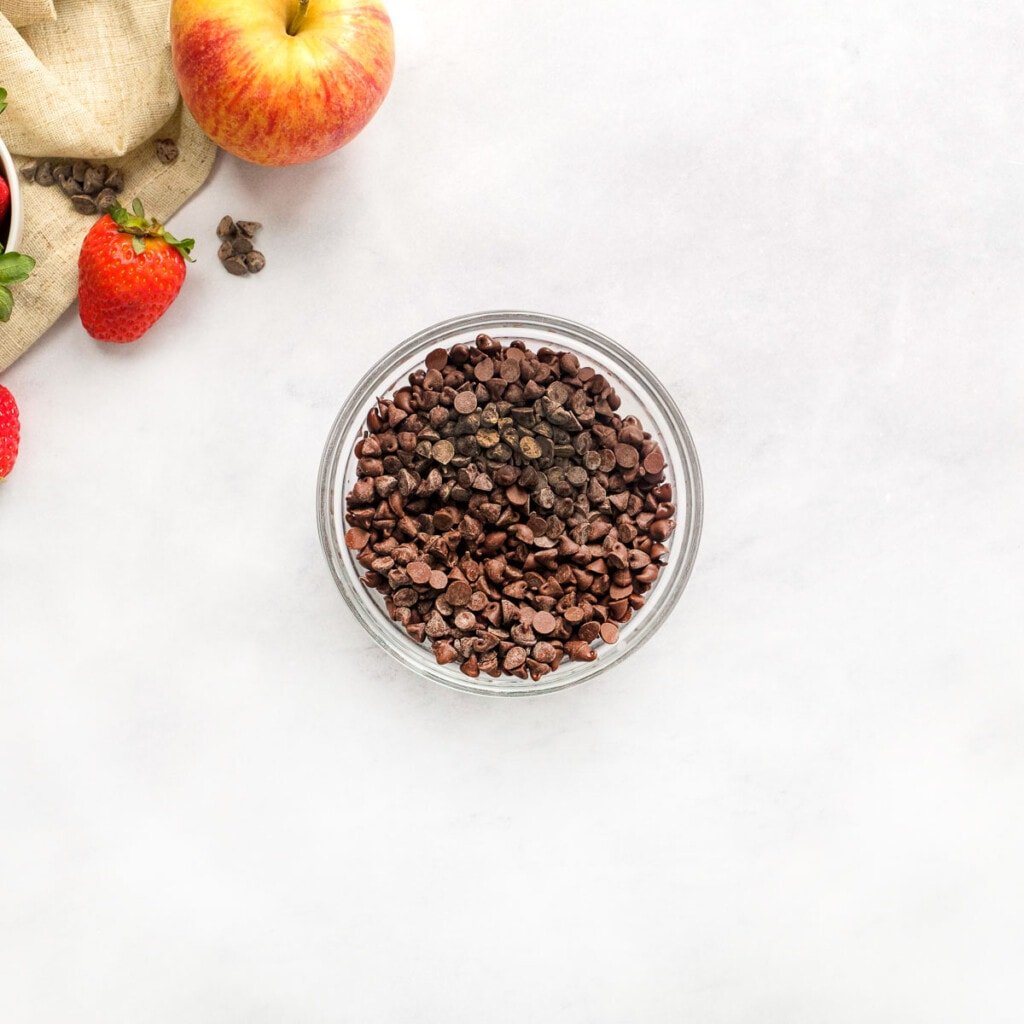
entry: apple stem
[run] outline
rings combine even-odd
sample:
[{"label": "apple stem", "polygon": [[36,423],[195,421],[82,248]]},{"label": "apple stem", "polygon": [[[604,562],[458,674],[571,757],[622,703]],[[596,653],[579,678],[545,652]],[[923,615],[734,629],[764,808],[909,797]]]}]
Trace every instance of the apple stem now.
[{"label": "apple stem", "polygon": [[299,0],[298,8],[289,21],[287,28],[287,33],[292,36],[297,34],[302,24],[308,9],[310,0]]}]

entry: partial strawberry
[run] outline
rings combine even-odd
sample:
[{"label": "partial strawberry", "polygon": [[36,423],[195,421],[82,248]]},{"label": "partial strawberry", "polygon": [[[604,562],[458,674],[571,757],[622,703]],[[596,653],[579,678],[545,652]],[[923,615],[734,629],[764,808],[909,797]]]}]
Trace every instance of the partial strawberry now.
[{"label": "partial strawberry", "polygon": [[0,174],[0,222],[6,215],[10,206],[10,190],[7,182],[4,177]]},{"label": "partial strawberry", "polygon": [[0,244],[0,324],[9,321],[12,312],[14,299],[9,286],[25,280],[35,267],[35,260],[31,257],[15,252],[6,252]]},{"label": "partial strawberry", "polygon": [[79,311],[82,324],[93,338],[104,342],[125,343],[137,340],[159,319],[178,295],[185,278],[187,260],[191,261],[192,239],[178,240],[157,221],[146,218],[140,201],[136,199],[130,212],[117,204],[96,222],[84,239],[79,258]]},{"label": "partial strawberry", "polygon": [[13,396],[7,388],[0,384],[0,481],[8,476],[13,468],[17,458],[20,438],[20,425],[18,408]]}]

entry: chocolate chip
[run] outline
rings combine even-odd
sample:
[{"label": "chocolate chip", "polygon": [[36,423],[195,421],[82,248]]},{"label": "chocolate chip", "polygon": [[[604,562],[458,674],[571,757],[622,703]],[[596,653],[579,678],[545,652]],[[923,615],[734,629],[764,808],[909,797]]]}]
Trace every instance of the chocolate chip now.
[{"label": "chocolate chip", "polygon": [[443,440],[435,443],[431,449],[431,457],[435,461],[443,465],[449,464],[455,456],[455,448],[453,443],[449,440]]},{"label": "chocolate chip", "polygon": [[71,201],[74,208],[79,213],[88,215],[98,213],[96,201],[90,196],[83,194],[78,194],[71,197]]},{"label": "chocolate chip", "polygon": [[370,540],[370,534],[365,530],[353,527],[346,532],[345,540],[348,547],[353,550],[361,550],[365,548]]},{"label": "chocolate chip", "polygon": [[158,160],[165,165],[173,164],[178,158],[179,152],[177,143],[174,140],[167,138],[155,140],[155,149]]},{"label": "chocolate chip", "polygon": [[228,272],[236,276],[245,276],[248,272],[243,256],[233,255],[223,261],[223,265]]},{"label": "chocolate chip", "polygon": [[245,255],[244,259],[247,270],[252,274],[260,273],[265,267],[266,261],[263,253],[255,250]]},{"label": "chocolate chip", "polygon": [[82,192],[88,195],[95,196],[99,194],[103,189],[106,176],[102,168],[90,167],[85,173],[82,186]]},{"label": "chocolate chip", "polygon": [[96,197],[95,201],[97,208],[101,213],[105,213],[118,204],[117,196],[113,190],[109,188],[104,188]]},{"label": "chocolate chip", "polygon": [[552,614],[546,611],[540,611],[534,617],[532,623],[532,627],[535,632],[542,635],[547,635],[555,631],[557,627],[557,620]]},{"label": "chocolate chip", "polygon": [[253,239],[262,226],[259,222],[243,220],[238,220],[235,225],[238,233],[247,238]]},{"label": "chocolate chip", "polygon": [[216,230],[217,237],[224,239],[234,238],[237,232],[235,223],[230,216],[226,215],[221,218]]},{"label": "chocolate chip", "polygon": [[425,585],[429,582],[432,570],[427,562],[423,561],[413,561],[407,567],[407,572],[411,580],[418,585]]}]

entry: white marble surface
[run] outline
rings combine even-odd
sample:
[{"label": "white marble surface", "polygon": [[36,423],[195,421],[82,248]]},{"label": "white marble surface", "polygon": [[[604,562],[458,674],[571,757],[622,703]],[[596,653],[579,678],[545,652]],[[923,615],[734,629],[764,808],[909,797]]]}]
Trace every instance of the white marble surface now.
[{"label": "white marble surface", "polygon": [[[167,318],[137,347],[111,349],[89,342],[72,314],[3,378],[22,404],[25,439],[17,471],[0,489],[0,1014],[5,1024],[275,1024],[511,1022],[756,1024],[1018,1022],[1024,936],[1024,723],[1022,622],[1024,149],[1019,3],[868,2],[393,0],[401,60],[394,90],[376,123],[349,149],[315,166],[275,173],[222,158],[208,187],[171,223],[200,238],[200,260]],[[427,685],[399,670],[362,634],[335,591],[316,542],[313,486],[323,438],[354,377],[403,336],[449,315],[497,306],[537,309],[584,321],[631,345],[667,381],[688,419],[702,457],[707,494],[705,538],[692,583],[662,634],[622,669],[577,690],[532,701],[481,700]],[[260,280],[228,279],[214,258],[213,226],[224,211],[264,221],[268,269]]]}]

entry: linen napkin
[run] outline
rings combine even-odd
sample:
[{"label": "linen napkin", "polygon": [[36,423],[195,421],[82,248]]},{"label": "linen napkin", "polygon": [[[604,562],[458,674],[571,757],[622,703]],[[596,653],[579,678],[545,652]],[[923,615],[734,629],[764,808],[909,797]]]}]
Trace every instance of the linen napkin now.
[{"label": "linen napkin", "polygon": [[[0,0],[0,85],[8,91],[8,108],[0,117],[0,134],[20,166],[30,157],[77,157],[104,162],[124,170],[125,188],[120,198],[126,206],[138,195],[150,216],[167,219],[206,181],[217,150],[181,104],[170,61],[168,0]],[[36,270],[26,282],[14,286],[15,304],[10,322],[0,325],[0,371],[6,368],[29,348],[75,299],[77,291],[77,259],[82,239],[97,218],[76,213],[62,189],[21,181],[25,228],[18,250],[37,259]],[[180,156],[169,166],[158,162],[153,141],[165,137],[177,139]]]}]

